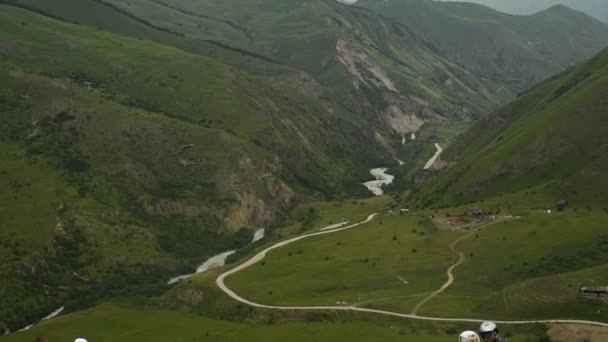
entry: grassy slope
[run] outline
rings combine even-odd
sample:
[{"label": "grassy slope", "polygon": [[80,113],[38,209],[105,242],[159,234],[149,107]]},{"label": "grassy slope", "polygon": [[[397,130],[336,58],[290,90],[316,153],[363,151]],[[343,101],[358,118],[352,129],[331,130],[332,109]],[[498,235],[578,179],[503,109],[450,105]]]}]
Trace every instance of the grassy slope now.
[{"label": "grassy slope", "polygon": [[465,66],[480,76],[495,80],[505,86],[508,91],[520,92],[552,74],[592,56],[608,44],[608,26],[584,14],[559,6],[531,16],[513,16],[497,12],[485,7],[466,3],[429,1],[425,0],[400,0],[387,2],[378,0],[363,0],[357,4],[396,19],[412,28],[416,33],[433,43],[439,50],[457,63]]},{"label": "grassy slope", "polygon": [[[438,341],[452,340],[459,330],[475,328],[467,325],[429,324],[405,320],[396,320],[375,316],[364,316],[336,313],[285,313],[247,308],[234,302],[219,291],[213,281],[222,270],[218,269],[196,277],[177,286],[160,299],[124,298],[97,308],[69,315],[41,324],[30,331],[0,338],[7,341],[28,341],[37,336],[46,336],[50,339],[66,339],[82,336],[101,341],[116,341],[142,339],[153,341],[174,338],[186,341],[211,338],[222,340],[261,339],[273,341],[308,339],[312,336],[320,341],[348,338],[357,341],[387,340]],[[345,296],[359,295],[369,299],[375,295],[393,294],[406,297],[407,286],[396,281],[395,271],[416,286],[428,281],[419,266],[424,264],[428,268],[438,267],[434,274],[442,273],[444,265],[435,265],[436,258],[429,258],[434,249],[425,250],[430,246],[438,247],[449,242],[437,237],[460,236],[458,232],[436,232],[427,223],[420,229],[430,233],[424,236],[409,231],[410,227],[417,226],[415,217],[382,217],[383,225],[359,227],[356,231],[342,233],[307,247],[301,255],[291,257],[303,259],[298,269],[312,270],[307,279],[301,279],[289,288],[283,284],[275,284],[277,289],[285,289],[294,294],[304,286],[315,297],[315,274],[341,274],[353,282],[335,277],[325,277],[325,281],[335,280],[343,294],[335,298],[327,297],[321,303],[331,304],[335,299],[345,300]],[[310,229],[322,227],[326,224],[344,218],[350,218],[383,208],[387,198],[379,198],[363,204],[343,203],[340,208],[333,203],[319,203],[313,206],[319,211],[318,219]],[[542,335],[543,327],[503,327],[503,331],[510,332],[512,341],[534,341]],[[400,311],[415,302],[397,298],[364,305]],[[337,262],[368,253],[371,262],[334,267]],[[403,245],[427,241],[420,251],[420,257],[414,256]],[[372,239],[379,248],[374,248],[378,253],[371,255],[366,247]],[[275,268],[282,280],[294,276]],[[332,253],[332,260],[318,262],[318,257],[327,255]],[[269,278],[253,278],[263,286]],[[266,289],[257,294],[247,294],[252,298],[265,295]],[[306,293],[300,293],[304,296],[296,302],[313,304],[305,299]],[[316,263],[316,268],[306,268],[307,260]],[[430,287],[436,286],[440,280],[429,282]],[[391,240],[394,234],[400,235],[398,241]],[[288,269],[294,269],[291,263],[283,265]],[[376,276],[363,275],[362,270]],[[277,263],[263,266],[281,266]],[[361,281],[367,284],[362,290]],[[468,308],[468,302],[460,308]],[[338,248],[336,241],[343,242]],[[192,314],[179,313],[187,310]],[[329,293],[325,287],[322,292]]]},{"label": "grassy slope", "polygon": [[[427,107],[443,116],[456,118],[479,115],[499,101],[493,92],[494,82],[482,82],[466,70],[446,60],[434,52],[404,27],[400,27],[368,11],[340,5],[332,1],[311,1],[291,0],[278,3],[266,0],[246,1],[236,4],[211,1],[194,2],[174,0],[149,1],[143,0],[115,1],[111,0],[96,1],[90,5],[109,4],[124,14],[110,13],[107,5],[103,10],[107,14],[98,17],[117,16],[123,20],[140,20],[131,23],[132,27],[116,28],[97,19],[75,14],[76,9],[85,10],[84,5],[71,6],[64,0],[51,4],[37,0],[19,0],[18,3],[44,10],[57,16],[133,36],[140,36],[142,21],[150,25],[144,29],[149,32],[151,26],[163,31],[173,32],[172,44],[183,48],[184,41],[191,45],[207,40],[250,51],[310,73],[326,88],[327,96],[347,107],[353,112],[375,118],[371,113],[380,112],[387,108],[384,97],[393,98],[394,94],[375,88],[359,90],[353,89],[351,77],[340,63],[335,60],[337,39],[343,39],[368,55],[388,73],[404,96],[419,96],[428,102]],[[146,33],[150,39],[160,39],[157,34]],[[208,54],[206,48],[199,48],[198,53]],[[448,86],[443,83],[450,79],[454,82]]]},{"label": "grassy slope", "polygon": [[[486,221],[479,232],[474,233],[456,247],[466,255],[465,262],[455,270],[455,283],[445,292],[423,306],[419,313],[428,315],[477,318],[512,319],[568,318],[607,321],[606,313],[595,312],[600,303],[581,298],[577,288],[582,285],[600,285],[604,281],[608,256],[605,249],[607,238],[604,227],[608,219],[608,214],[602,211],[569,212],[550,215],[544,212],[531,210],[528,203],[519,208],[503,209],[497,222]],[[260,263],[228,279],[227,284],[246,298],[262,303],[280,305],[334,305],[338,302],[408,313],[426,295],[440,287],[446,281],[445,270],[458,259],[448,246],[467,232],[451,231],[465,208],[449,208],[433,213],[434,219],[430,220],[415,216],[384,216],[373,222],[350,231],[304,240],[269,253],[264,264]],[[515,220],[511,213],[521,213]],[[409,282],[404,285],[398,276]],[[422,217],[430,213],[418,212]],[[487,207],[491,203],[480,203]]]},{"label": "grassy slope", "polygon": [[[71,0],[50,2],[37,0],[18,0],[19,4],[39,9],[59,17],[131,36],[155,40],[197,53],[220,58],[228,63],[260,75],[286,73],[285,68],[252,59],[246,63],[213,47],[208,40],[253,52],[307,73],[318,81],[319,90],[315,94],[342,106],[355,117],[362,118],[397,151],[402,150],[398,145],[401,137],[393,131],[390,122],[391,111],[398,107],[403,115],[414,115],[426,121],[436,121],[446,117],[457,120],[467,120],[481,116],[498,103],[513,96],[499,82],[489,77],[483,79],[445,58],[430,44],[405,26],[399,25],[368,10],[338,4],[334,1],[312,1],[292,0],[277,3],[266,0],[246,1],[236,4],[213,1],[149,0],[110,1],[87,0],[76,3]],[[384,70],[399,90],[400,94],[375,86],[353,87],[353,77],[337,58],[336,45],[338,40],[346,41],[350,50],[368,57]],[[402,152],[396,152],[409,162],[408,166],[398,172],[409,181],[400,185],[401,189],[408,187],[412,176],[434,152],[433,141],[420,140]],[[363,70],[365,63],[358,62],[362,73],[371,79],[370,70]],[[97,8],[100,14],[92,17],[87,14],[90,7]],[[107,21],[109,17],[116,18],[120,25]]]},{"label": "grassy slope", "polygon": [[499,223],[481,231],[478,236],[462,244],[462,251],[474,255],[456,272],[457,282],[446,294],[488,298],[482,299],[469,299],[467,304],[453,302],[450,298],[438,298],[435,304],[440,304],[442,309],[435,308],[432,302],[426,312],[445,312],[447,307],[453,309],[471,305],[472,312],[499,312],[505,317],[573,317],[604,321],[608,319],[605,313],[596,311],[602,304],[598,302],[582,299],[577,291],[580,286],[600,286],[605,280],[608,255],[605,248],[608,240],[604,227],[608,219],[608,214],[601,212],[561,213],[557,214],[535,213],[507,223]]},{"label": "grassy slope", "polygon": [[[27,332],[5,337],[0,337],[0,341],[13,342],[32,341],[38,336],[45,336],[51,341],[70,341],[79,336],[83,336],[94,341],[147,341],[151,342],[173,340],[185,341],[273,341],[334,341],[338,340],[361,341],[395,341],[440,342],[452,341],[455,337],[432,331],[423,335],[413,333],[399,323],[384,322],[374,323],[360,321],[352,322],[312,322],[306,323],[284,322],[261,324],[239,323],[209,319],[194,315],[162,310],[141,310],[129,309],[111,305],[104,305],[94,309],[71,315],[45,323]],[[524,338],[517,338],[513,341],[524,341]]]},{"label": "grassy slope", "polygon": [[606,166],[605,150],[607,145],[605,136],[606,118],[606,97],[608,86],[608,54],[604,51],[589,61],[538,85],[515,101],[499,110],[477,124],[453,144],[445,153],[444,159],[457,162],[431,179],[423,189],[413,195],[414,203],[438,206],[446,204],[463,203],[504,193],[521,191],[527,188],[531,192],[547,193],[553,197],[552,202],[542,203],[546,207],[552,207],[558,198],[571,199],[576,207],[588,205],[603,207],[608,199],[601,177],[597,177]]},{"label": "grassy slope", "polygon": [[[188,78],[196,70],[179,68],[193,59],[217,73],[216,80],[227,80],[229,75],[245,77],[246,91],[269,98],[274,91],[256,78],[239,73],[225,65],[145,42],[138,43],[104,33],[75,28],[36,18],[23,12],[2,7],[6,29],[2,36],[4,64],[3,82],[13,84],[2,96],[2,108],[11,120],[4,132],[12,142],[1,147],[11,172],[4,173],[8,188],[19,199],[34,196],[50,199],[53,205],[46,202],[44,235],[58,228],[47,221],[59,213],[72,222],[65,230],[73,237],[64,248],[73,251],[69,243],[81,238],[80,233],[84,230],[84,237],[108,239],[111,251],[100,252],[99,256],[119,258],[133,248],[127,244],[121,245],[117,241],[149,234],[149,222],[122,207],[123,186],[128,190],[146,183],[153,189],[166,174],[175,179],[174,172],[184,172],[177,167],[170,170],[158,169],[158,165],[165,165],[164,157],[184,144],[183,137],[202,139],[195,144],[197,150],[189,153],[206,155],[210,161],[222,162],[215,142],[219,141],[234,146],[238,156],[244,146],[249,153],[267,156],[272,152],[253,146],[248,140],[269,126],[255,111],[255,105],[239,96],[243,94],[231,88],[240,107],[252,121],[244,122],[224,112],[220,118],[214,116],[230,99],[213,96],[206,97],[212,113],[192,113],[188,104],[190,85],[184,93],[166,95],[165,79],[158,79],[157,58],[181,76],[176,79],[167,75],[166,82],[195,82]],[[25,286],[18,295],[8,300],[19,301],[20,312],[29,312],[28,316],[13,317],[14,322],[26,322],[38,314],[33,308],[40,307],[47,311],[61,302],[33,297]],[[162,133],[157,145],[137,144],[146,136],[113,134],[104,135],[110,127],[128,127],[127,134],[136,121],[140,126],[142,117],[146,119],[145,131],[151,129],[155,137]],[[133,263],[151,259],[163,266],[173,266],[174,260],[164,254],[155,243],[150,243],[137,255],[131,255]],[[111,165],[108,151],[118,151],[112,144],[130,147],[118,156],[130,161],[137,155],[135,169],[121,170],[122,165]],[[31,185],[11,182],[14,173],[27,171],[33,179],[45,174],[29,194],[27,189]],[[120,42],[131,44],[148,53],[150,65],[121,50]],[[34,246],[44,240],[41,234],[30,237],[29,232],[20,230],[25,246]],[[14,261],[24,253],[19,246],[4,246],[5,257]],[[124,179],[124,172],[149,173],[133,184]],[[66,167],[82,168],[82,154],[91,168],[83,175],[79,172],[66,172]],[[60,272],[52,282],[58,286],[76,276]],[[232,85],[215,81],[212,76],[208,82],[225,94]],[[84,275],[95,276],[109,265],[93,264]],[[59,255],[76,264],[91,262],[78,255]],[[31,142],[28,136],[37,126],[30,123],[37,119],[45,123]],[[101,219],[95,216],[105,216],[117,209],[124,209],[120,219]],[[144,91],[153,95],[154,106],[141,101],[131,102],[144,96]],[[391,241],[398,224],[387,224],[386,241]],[[391,259],[377,279],[387,279],[386,271],[399,262]],[[45,193],[49,187],[39,188],[39,182],[51,184],[57,189],[54,194]],[[126,66],[127,72],[108,77],[109,71]],[[58,30],[64,34],[62,41],[47,38]],[[195,176],[177,177],[187,182],[178,186],[191,188],[193,183],[186,183]],[[3,201],[16,208],[20,203],[7,196]],[[345,256],[360,254],[364,248],[361,244]],[[85,58],[95,61],[94,67],[77,63]],[[103,60],[110,57],[118,61],[115,65],[104,65]],[[60,199],[69,203],[67,214],[62,212]],[[209,190],[197,194],[187,193],[181,196],[209,196]],[[25,210],[36,210],[36,202],[29,201]],[[117,233],[111,228],[117,224],[128,231]],[[162,277],[164,270],[154,274],[144,269],[150,277]],[[92,179],[95,186],[89,188],[81,186]],[[71,154],[59,154],[66,144]],[[78,135],[77,144],[65,137]],[[85,286],[85,290],[94,293],[100,289]],[[356,240],[360,242],[370,238],[361,234]],[[202,97],[193,97],[193,102],[205,99],[204,92]],[[49,151],[40,151],[41,146],[52,147]],[[205,120],[201,126],[195,121],[201,117]],[[173,127],[168,133],[158,127]],[[108,49],[108,42],[115,45],[117,49]],[[31,104],[33,95],[39,107]],[[31,228],[35,221],[23,224]],[[408,237],[408,243],[420,243]],[[106,145],[108,152],[98,148]],[[79,39],[64,39],[72,35]],[[150,152],[160,152],[158,158]],[[203,190],[209,184],[199,184]],[[66,108],[69,116],[61,114]],[[179,87],[169,84],[170,90]],[[567,275],[576,278],[578,273]],[[23,30],[14,30],[21,25]],[[103,113],[103,119],[96,120]]]},{"label": "grassy slope", "polygon": [[[453,256],[451,250],[444,248],[459,234],[452,232],[435,232],[425,224],[424,218],[397,216],[382,217],[378,223],[333,236],[312,238],[270,253],[263,264],[258,264],[230,279],[227,284],[233,287],[246,298],[254,298],[262,303],[296,305],[333,305],[337,302],[359,303],[388,298],[418,298],[433,289],[439,287],[444,280],[444,270],[448,267]],[[405,286],[399,276],[410,282]],[[370,240],[370,234],[375,234],[375,238]],[[292,271],[297,266],[297,272]]]},{"label": "grassy slope", "polygon": [[[107,290],[117,280],[107,276],[123,266],[119,282],[131,284],[125,292],[149,282],[158,288],[169,274],[185,271],[205,256],[250,240],[247,231],[232,237],[218,233],[224,227],[236,230],[251,223],[251,228],[273,224],[292,205],[293,197],[284,182],[303,193],[337,196],[357,188],[359,165],[374,165],[383,157],[363,144],[351,144],[354,138],[375,144],[373,137],[362,130],[364,121],[350,117],[331,103],[301,94],[283,79],[269,82],[210,59],[147,41],[130,39],[94,29],[63,23],[13,7],[1,6],[0,11],[1,80],[4,87],[0,93],[3,181],[2,212],[10,213],[11,224],[3,230],[3,275],[15,279],[2,288],[4,301],[18,301],[20,305],[4,306],[3,318],[15,329],[39,317],[69,296],[63,285],[74,284],[72,290],[84,292],[79,296],[71,296],[73,307],[103,295],[114,295],[121,290]],[[44,295],[43,286],[49,286],[54,297]],[[70,267],[84,274],[71,275]],[[94,249],[87,258],[84,248]],[[36,215],[16,215],[29,211]],[[64,230],[69,238],[61,240]]]}]

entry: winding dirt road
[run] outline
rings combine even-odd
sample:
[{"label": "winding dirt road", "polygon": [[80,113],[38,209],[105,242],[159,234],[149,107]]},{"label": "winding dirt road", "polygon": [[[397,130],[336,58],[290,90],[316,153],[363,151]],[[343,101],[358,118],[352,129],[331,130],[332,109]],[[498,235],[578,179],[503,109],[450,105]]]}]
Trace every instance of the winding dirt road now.
[{"label": "winding dirt road", "polygon": [[[441,322],[476,323],[480,323],[491,319],[451,318],[420,316],[416,314],[407,314],[390,311],[363,308],[351,306],[278,306],[261,304],[246,299],[240,296],[225,284],[225,279],[230,276],[254,265],[264,259],[268,252],[275,249],[283,247],[297,241],[307,238],[320,235],[331,234],[350,229],[369,222],[375,218],[378,214],[372,214],[365,220],[355,224],[345,227],[308,234],[282,241],[272,246],[265,249],[250,259],[230,270],[223,273],[216,279],[216,283],[220,289],[233,299],[253,307],[278,310],[291,311],[347,311],[376,314],[395,317],[417,320]],[[509,324],[518,325],[555,323],[591,325],[596,326],[608,327],[608,323],[583,320],[558,320],[494,320],[499,324]],[[456,250],[456,245],[470,235],[466,235],[453,242],[451,246],[454,251],[460,255],[459,261],[450,267],[448,274],[449,279],[444,286],[429,297],[427,301],[435,295],[449,287],[454,282],[453,270],[464,261],[464,254]]]},{"label": "winding dirt road", "polygon": [[454,269],[461,265],[466,259],[466,257],[464,253],[457,250],[456,247],[460,242],[465,240],[475,233],[474,231],[454,241],[450,244],[450,248],[454,253],[458,254],[459,258],[457,262],[451,266],[449,268],[446,273],[448,277],[448,279],[444,285],[436,291],[431,294],[424,299],[414,307],[411,314],[416,315],[420,308],[433,298],[439,294],[443,292],[453,284],[455,278],[453,274]]}]

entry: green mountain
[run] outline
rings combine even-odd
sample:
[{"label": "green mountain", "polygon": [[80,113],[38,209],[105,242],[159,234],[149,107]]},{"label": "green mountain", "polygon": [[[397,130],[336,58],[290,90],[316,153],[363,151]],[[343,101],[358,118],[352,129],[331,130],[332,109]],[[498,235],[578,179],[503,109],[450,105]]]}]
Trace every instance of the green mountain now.
[{"label": "green mountain", "polygon": [[601,175],[608,166],[606,155],[608,142],[605,132],[608,126],[608,49],[590,60],[539,84],[508,105],[499,109],[479,122],[446,150],[440,164],[447,167],[432,177],[414,194],[415,202],[422,205],[440,206],[465,203],[513,193],[525,192],[527,196],[545,196],[537,205],[552,208],[558,199],[566,199],[580,207],[604,206],[608,201],[607,185]]},{"label": "green mountain", "polygon": [[456,0],[462,2],[469,2],[482,4],[499,11],[514,14],[532,14],[546,9],[552,6],[562,4],[587,14],[608,23],[608,3],[602,0],[587,0],[583,1],[577,0],[539,0],[535,1],[519,0]]},{"label": "green mountain", "polygon": [[458,2],[440,2],[428,0],[362,0],[356,4],[392,18],[409,27],[418,35],[433,44],[443,55],[478,75],[498,82],[511,91],[520,92],[548,77],[595,54],[608,45],[608,26],[584,14],[563,6],[556,6],[530,16],[517,16],[501,13],[484,6]]},{"label": "green mountain", "polygon": [[[430,46],[407,28],[369,11],[326,0],[290,0],[279,3],[263,0],[222,3],[211,1],[88,0],[82,1],[64,0],[51,2],[36,0],[14,0],[17,5],[32,9],[60,18],[134,37],[141,37],[167,43],[197,53],[216,58],[218,54],[209,45],[236,50],[303,71],[325,90],[323,95],[350,111],[377,123],[385,130],[403,134],[417,130],[421,121],[477,118],[497,103],[513,94],[496,94],[500,86],[493,81],[483,81],[473,74],[436,53]],[[227,58],[226,62],[242,68],[242,60]],[[99,18],[120,18],[120,25]],[[90,16],[90,8],[96,8],[102,15]],[[267,70],[249,70],[253,72],[267,73]]]},{"label": "green mountain", "polygon": [[[201,260],[218,252],[246,246],[252,239],[252,230],[281,224],[298,202],[362,196],[369,194],[359,183],[369,178],[368,168],[395,163],[403,136],[430,125],[428,137],[454,135],[468,124],[458,123],[453,128],[451,120],[471,122],[513,95],[520,76],[527,85],[527,73],[519,69],[511,79],[506,72],[489,77],[440,48],[411,27],[368,9],[322,0],[236,0],[232,2],[171,0],[2,0],[0,7],[0,144],[0,216],[6,218],[0,230],[0,277],[6,280],[0,284],[0,324],[17,330],[64,304],[70,311],[124,295],[151,296],[164,292],[168,277],[190,272]],[[531,63],[538,75],[563,68],[567,63],[547,63],[574,49],[569,61],[586,56],[600,40],[593,32],[579,43],[551,51]],[[315,220],[314,210],[301,220]],[[425,156],[417,152],[411,154],[413,160]]]},{"label": "green mountain", "polygon": [[171,275],[187,272],[205,256],[249,243],[253,229],[277,225],[298,200],[307,196],[340,196],[367,191],[357,183],[372,166],[390,158],[367,123],[330,102],[317,97],[315,84],[303,85],[300,72],[286,71],[275,77],[260,78],[211,59],[152,42],[122,37],[92,28],[65,23],[11,6],[0,6],[1,79],[4,86],[0,94],[1,129],[0,210],[3,221],[0,275],[9,280],[0,285],[2,320],[13,329],[24,326],[69,297],[68,306],[73,307],[132,291],[156,292]]}]

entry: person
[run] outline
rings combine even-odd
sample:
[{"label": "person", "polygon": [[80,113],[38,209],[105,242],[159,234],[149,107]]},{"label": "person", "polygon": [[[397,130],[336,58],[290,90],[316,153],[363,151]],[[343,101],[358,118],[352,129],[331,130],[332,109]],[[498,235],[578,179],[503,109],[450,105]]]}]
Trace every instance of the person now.
[{"label": "person", "polygon": [[495,322],[487,321],[488,322],[483,322],[480,327],[480,335],[483,340],[483,341],[488,342],[508,342],[507,341],[500,338],[499,331],[497,326]]},{"label": "person", "polygon": [[461,333],[459,337],[459,342],[481,342],[481,340],[477,333],[476,333],[472,331],[466,331],[462,333]]}]

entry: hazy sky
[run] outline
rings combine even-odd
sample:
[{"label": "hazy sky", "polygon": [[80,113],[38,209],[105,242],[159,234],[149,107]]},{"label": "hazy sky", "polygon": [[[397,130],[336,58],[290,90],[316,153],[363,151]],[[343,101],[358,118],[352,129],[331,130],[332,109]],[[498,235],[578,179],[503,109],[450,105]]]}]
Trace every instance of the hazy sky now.
[{"label": "hazy sky", "polygon": [[462,1],[480,3],[488,6],[500,11],[515,14],[529,14],[537,12],[557,4],[563,4],[580,11],[585,12],[593,16],[606,22],[608,22],[608,0],[448,0],[451,1]]}]

